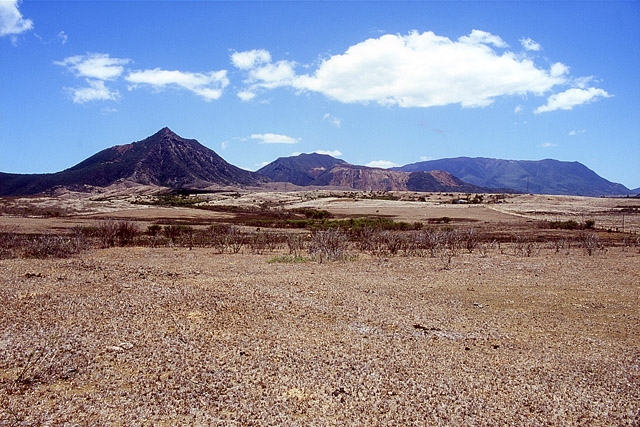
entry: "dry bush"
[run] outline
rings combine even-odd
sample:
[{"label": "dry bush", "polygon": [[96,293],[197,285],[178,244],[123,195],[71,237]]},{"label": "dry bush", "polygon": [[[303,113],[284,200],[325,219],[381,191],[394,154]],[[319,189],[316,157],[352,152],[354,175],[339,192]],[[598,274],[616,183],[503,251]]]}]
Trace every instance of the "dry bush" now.
[{"label": "dry bush", "polygon": [[19,246],[19,239],[17,234],[11,230],[5,229],[0,231],[0,259],[11,258],[15,258],[16,251]]},{"label": "dry bush", "polygon": [[296,257],[300,257],[306,245],[306,240],[303,234],[295,233],[290,233],[286,235],[286,241],[287,247],[289,251],[289,255]]},{"label": "dry bush", "polygon": [[101,221],[95,229],[90,231],[93,234],[98,238],[103,247],[126,246],[132,244],[134,240],[139,234],[140,232],[136,224],[128,221],[118,221],[109,219],[104,221]]},{"label": "dry bush", "polygon": [[466,250],[471,254],[479,246],[480,242],[480,237],[476,230],[472,229],[469,229],[462,232],[460,238],[461,236],[462,243]]},{"label": "dry bush", "polygon": [[310,256],[320,262],[342,260],[349,257],[348,250],[349,242],[347,234],[337,229],[329,229],[312,233],[308,250]]},{"label": "dry bush", "polygon": [[578,236],[578,240],[585,253],[590,256],[597,250],[606,251],[606,248],[598,236],[593,233],[585,232],[581,232]]},{"label": "dry bush", "polygon": [[59,258],[64,258],[76,254],[89,247],[88,241],[79,235],[71,236],[62,236],[51,234],[44,234],[23,240],[22,247],[22,253],[25,258],[48,258],[52,257]]},{"label": "dry bush", "polygon": [[513,242],[514,255],[524,257],[530,257],[539,254],[540,248],[538,244],[525,236],[516,236],[514,243]]},{"label": "dry bush", "polygon": [[257,254],[262,254],[266,250],[267,246],[267,241],[268,239],[265,233],[259,232],[250,233],[247,237],[247,242],[250,249],[252,253]]}]

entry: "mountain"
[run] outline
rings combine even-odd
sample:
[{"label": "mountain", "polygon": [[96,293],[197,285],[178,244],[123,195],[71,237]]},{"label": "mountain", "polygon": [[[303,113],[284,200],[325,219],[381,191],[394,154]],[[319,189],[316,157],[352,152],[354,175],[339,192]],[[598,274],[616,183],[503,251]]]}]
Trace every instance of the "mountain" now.
[{"label": "mountain", "polygon": [[448,172],[466,182],[483,187],[496,188],[511,188],[522,192],[546,194],[592,196],[628,195],[631,191],[621,184],[611,182],[601,177],[579,162],[566,162],[549,159],[537,161],[509,160],[486,158],[459,157],[414,163],[392,169],[407,172],[440,170]]},{"label": "mountain", "polygon": [[283,182],[289,182],[303,186],[328,186],[369,191],[409,191],[428,192],[432,191],[483,192],[487,190],[467,183],[466,183],[446,172],[438,171],[407,173],[393,170],[354,165],[328,155],[314,154],[300,154],[300,155],[280,158],[257,171],[274,181]]},{"label": "mountain", "polygon": [[193,139],[184,139],[165,127],[155,134],[143,140],[124,145],[118,145],[101,151],[78,164],[61,172],[50,174],[0,174],[0,195],[30,195],[52,190],[58,187],[77,188],[86,186],[97,187],[106,187],[115,183],[127,181],[141,184],[183,189],[205,188],[214,185],[227,185],[234,186],[255,185],[268,181],[264,176],[241,169],[228,163],[213,151]]},{"label": "mountain", "polygon": [[310,185],[316,178],[327,170],[331,169],[337,165],[346,164],[343,160],[337,159],[328,155],[314,153],[308,154],[303,153],[297,156],[287,157],[281,157],[258,170],[257,172],[277,182],[289,182],[297,185],[304,186]]}]

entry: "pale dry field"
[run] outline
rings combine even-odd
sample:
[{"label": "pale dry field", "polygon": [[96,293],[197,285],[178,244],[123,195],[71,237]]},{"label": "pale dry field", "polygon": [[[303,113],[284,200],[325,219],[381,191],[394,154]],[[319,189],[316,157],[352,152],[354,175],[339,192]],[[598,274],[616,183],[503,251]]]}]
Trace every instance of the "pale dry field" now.
[{"label": "pale dry field", "polygon": [[[244,248],[239,254],[219,254],[211,248],[131,247],[88,250],[66,259],[0,259],[0,425],[586,425],[640,425],[640,253],[637,248],[611,247],[588,256],[578,247],[559,250],[541,244],[531,257],[517,256],[508,242],[485,252],[457,253],[448,269],[440,257],[377,257],[354,251],[351,259],[333,262],[269,263],[279,253],[253,254]],[[98,202],[80,215],[45,219],[0,215],[0,223],[27,231],[33,221],[49,221],[50,230],[64,230],[64,222],[89,224],[109,215],[151,223],[160,218],[222,213],[187,209],[132,206],[121,200]],[[318,198],[316,207],[338,210],[352,204],[367,215],[381,214],[409,220],[443,217],[439,203]],[[451,224],[524,230],[528,223],[526,203],[515,216],[484,206],[450,206],[448,211],[468,220]],[[289,206],[311,202],[301,197],[287,195]],[[253,204],[258,195],[240,195]]]}]

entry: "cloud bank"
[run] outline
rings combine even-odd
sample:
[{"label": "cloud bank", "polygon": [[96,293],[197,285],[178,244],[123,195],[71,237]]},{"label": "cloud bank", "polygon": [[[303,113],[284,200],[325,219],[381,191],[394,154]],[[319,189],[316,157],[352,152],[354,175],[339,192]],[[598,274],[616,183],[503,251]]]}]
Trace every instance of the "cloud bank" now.
[{"label": "cloud bank", "polygon": [[[275,61],[267,50],[257,49],[230,53],[230,62],[244,78],[235,94],[244,102],[252,101],[262,93],[279,88],[289,88],[297,94],[314,93],[345,104],[373,104],[406,108],[424,108],[453,105],[469,108],[487,107],[503,96],[547,96],[547,103],[533,110],[536,114],[558,110],[570,110],[576,106],[612,96],[602,89],[591,87],[593,76],[572,78],[567,65],[557,62],[544,67],[535,64],[529,53],[541,50],[541,45],[529,38],[520,38],[520,43],[526,52],[515,53],[500,36],[474,29],[470,34],[453,39],[426,32],[413,31],[405,35],[389,34],[365,40],[348,47],[344,53],[326,57],[315,65],[304,66],[305,73],[297,73],[298,63],[290,60]],[[170,88],[188,91],[208,102],[221,98],[226,88],[231,84],[227,70],[199,72],[160,69],[127,70],[130,59],[113,57],[102,52],[69,57],[54,63],[66,68],[75,75],[86,80],[88,86],[68,90],[76,103],[118,99],[119,92],[108,87],[119,81],[128,83],[129,90],[145,87],[158,91]],[[327,113],[322,119],[336,127],[341,127],[341,120]],[[0,2],[4,9],[17,9],[14,2]],[[522,113],[523,107],[518,105],[513,113]]]},{"label": "cloud bank", "polygon": [[453,40],[428,32],[421,33],[414,31],[405,36],[389,34],[363,41],[348,48],[345,53],[331,56],[320,63],[315,72],[308,74],[296,74],[293,61],[272,62],[267,51],[235,52],[231,62],[241,70],[247,72],[246,86],[241,91],[245,99],[250,99],[262,90],[288,86],[298,91],[315,92],[344,103],[373,103],[403,107],[430,107],[458,104],[464,107],[482,107],[492,104],[497,97],[515,95],[542,95],[556,86],[567,82],[568,67],[560,63],[553,64],[548,70],[538,67],[529,59],[504,50],[508,45],[498,36],[474,29],[469,35]]}]

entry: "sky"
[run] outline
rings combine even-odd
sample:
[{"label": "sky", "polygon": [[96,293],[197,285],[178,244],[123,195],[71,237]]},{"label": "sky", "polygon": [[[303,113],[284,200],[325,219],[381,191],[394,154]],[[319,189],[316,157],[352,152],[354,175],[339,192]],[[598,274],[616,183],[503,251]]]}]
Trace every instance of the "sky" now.
[{"label": "sky", "polygon": [[426,160],[464,156],[526,160],[553,159],[581,162],[606,179],[635,188],[640,187],[640,1],[451,2],[281,1],[242,2],[188,1],[30,1],[0,0],[0,171],[14,173],[49,173],[66,169],[105,148],[142,140],[166,126],[181,136],[198,140],[234,165],[253,171],[280,157],[312,152],[329,154],[355,164],[390,167]]}]

